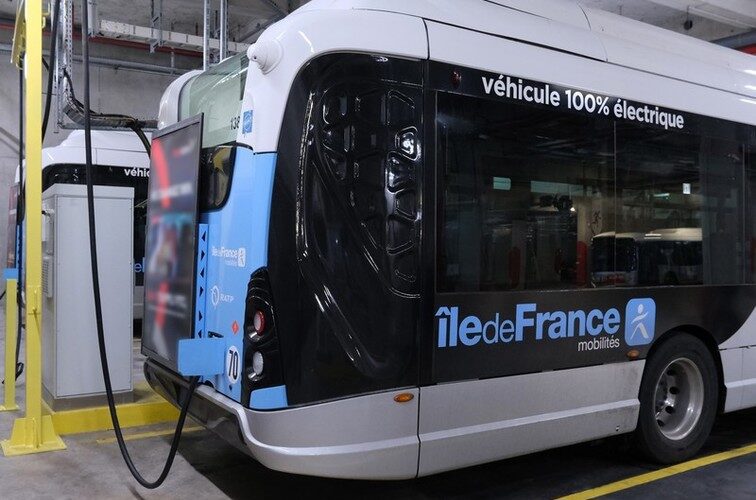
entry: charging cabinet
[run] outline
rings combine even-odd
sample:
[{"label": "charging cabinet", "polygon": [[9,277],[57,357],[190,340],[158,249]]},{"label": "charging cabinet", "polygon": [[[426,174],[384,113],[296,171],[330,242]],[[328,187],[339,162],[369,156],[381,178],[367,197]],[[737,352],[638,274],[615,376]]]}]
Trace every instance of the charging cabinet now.
[{"label": "charging cabinet", "polygon": [[[58,408],[100,403],[105,393],[98,348],[90,259],[86,185],[54,184],[43,193],[42,265],[43,343],[43,383],[45,398],[54,409]],[[104,331],[112,385],[120,403],[132,399],[132,352],[133,324],[132,320],[134,280],[133,263],[133,209],[134,189],[129,187],[94,186],[98,261]]]}]

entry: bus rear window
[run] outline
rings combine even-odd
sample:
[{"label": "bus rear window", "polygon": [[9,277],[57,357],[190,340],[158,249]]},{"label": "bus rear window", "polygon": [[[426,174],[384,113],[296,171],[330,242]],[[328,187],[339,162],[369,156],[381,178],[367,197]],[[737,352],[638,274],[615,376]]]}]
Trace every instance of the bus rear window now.
[{"label": "bus rear window", "polygon": [[249,61],[245,54],[239,54],[219,64],[190,80],[182,90],[180,96],[179,120],[184,119],[203,113],[202,148],[208,148],[236,140]]}]

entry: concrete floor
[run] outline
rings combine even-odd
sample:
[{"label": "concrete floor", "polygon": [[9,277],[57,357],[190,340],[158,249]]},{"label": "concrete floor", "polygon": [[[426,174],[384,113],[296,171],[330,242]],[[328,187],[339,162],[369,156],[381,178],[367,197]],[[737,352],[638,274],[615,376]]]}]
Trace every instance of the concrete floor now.
[{"label": "concrete floor", "polygon": [[[68,450],[11,458],[0,456],[0,499],[57,498],[282,498],[312,496],[321,492],[329,497],[370,499],[391,497],[406,498],[551,498],[592,488],[654,470],[659,467],[638,460],[626,451],[623,438],[567,447],[411,481],[393,482],[368,482],[333,480],[289,475],[268,470],[189,420],[171,473],[162,487],[152,491],[141,488],[130,476],[122,460],[111,431],[64,437]],[[756,498],[756,457],[755,453],[612,494],[615,498],[649,498],[663,495],[667,498]],[[126,430],[129,449],[139,469],[152,479],[157,476],[168,452],[172,424]],[[701,456],[756,443],[756,409],[720,417],[712,435]],[[0,439],[7,439],[15,413],[0,413]],[[23,401],[24,377],[18,385],[19,401]]]}]

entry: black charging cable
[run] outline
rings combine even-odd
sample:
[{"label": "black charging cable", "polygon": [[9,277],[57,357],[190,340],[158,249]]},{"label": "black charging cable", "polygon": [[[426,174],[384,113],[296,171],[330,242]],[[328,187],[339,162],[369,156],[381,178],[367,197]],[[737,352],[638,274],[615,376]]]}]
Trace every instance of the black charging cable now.
[{"label": "black charging cable", "polygon": [[[86,171],[90,254],[97,334],[102,371],[110,414],[116,437],[121,454],[129,470],[138,483],[150,490],[159,487],[165,480],[172,466],[178,447],[190,403],[194,392],[199,382],[199,377],[193,377],[181,407],[179,418],[173,437],[169,454],[162,471],[157,480],[151,482],[145,479],[136,468],[127,449],[118,418],[111,383],[105,344],[98,269],[92,167],[91,132],[89,100],[90,96],[89,83],[89,48],[87,28],[88,24],[87,0],[82,0],[82,55],[84,70],[84,93],[83,97],[85,141]],[[177,400],[180,395],[177,391]]]}]

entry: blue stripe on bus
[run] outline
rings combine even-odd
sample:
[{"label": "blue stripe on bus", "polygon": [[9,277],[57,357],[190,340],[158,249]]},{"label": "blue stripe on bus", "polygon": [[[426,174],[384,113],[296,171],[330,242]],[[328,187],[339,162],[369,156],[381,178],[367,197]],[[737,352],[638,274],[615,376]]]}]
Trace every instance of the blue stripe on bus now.
[{"label": "blue stripe on bus", "polygon": [[[201,222],[208,225],[207,274],[205,309],[205,332],[223,336],[227,342],[227,350],[233,346],[243,356],[243,328],[247,285],[253,272],[267,265],[268,247],[268,236],[274,175],[277,157],[275,153],[255,153],[246,147],[237,147],[230,194],[223,208],[201,214]],[[222,374],[207,378],[219,392],[241,403],[241,378],[231,377],[224,370]]]},{"label": "blue stripe on bus", "polygon": [[287,407],[288,405],[285,385],[278,386],[253,390],[251,393],[250,402],[250,406],[252,409],[263,410],[278,409]]},{"label": "blue stripe on bus", "polygon": [[223,374],[225,370],[226,341],[222,338],[194,338],[190,339],[180,339],[178,343],[178,362],[177,362],[179,373],[184,376],[195,376],[210,377],[219,374]]}]

